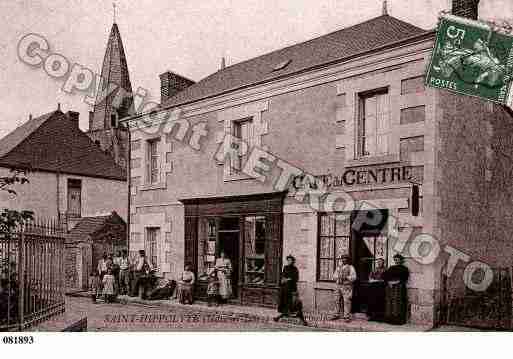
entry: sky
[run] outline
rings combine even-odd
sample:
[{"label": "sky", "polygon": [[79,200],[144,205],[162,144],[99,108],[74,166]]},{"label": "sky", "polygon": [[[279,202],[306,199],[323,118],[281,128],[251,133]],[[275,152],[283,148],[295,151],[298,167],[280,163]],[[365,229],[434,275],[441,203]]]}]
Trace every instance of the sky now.
[{"label": "sky", "polygon": [[[168,70],[197,81],[219,69],[222,56],[226,57],[228,66],[283,47],[310,39],[382,15],[382,0],[158,0],[120,1],[116,3],[116,19],[124,45],[133,91],[140,87],[149,90],[150,98],[158,102],[160,97],[160,85],[158,75]],[[29,114],[38,115],[55,110],[59,102],[63,111],[80,111],[80,127],[85,131],[88,126],[88,111],[93,109],[84,102],[84,92],[68,94],[61,90],[64,81],[50,77],[41,67],[33,68],[22,62],[17,55],[18,43],[23,36],[33,32],[46,38],[52,52],[61,54],[71,63],[78,63],[99,73],[113,19],[112,1],[88,0],[1,0],[0,11],[4,19],[0,26],[0,126],[0,138],[29,119]],[[426,29],[434,28],[439,11],[450,8],[451,0],[388,0],[388,13],[393,16]],[[504,13],[513,18],[513,0],[480,0],[480,17],[484,19],[504,18]]]}]

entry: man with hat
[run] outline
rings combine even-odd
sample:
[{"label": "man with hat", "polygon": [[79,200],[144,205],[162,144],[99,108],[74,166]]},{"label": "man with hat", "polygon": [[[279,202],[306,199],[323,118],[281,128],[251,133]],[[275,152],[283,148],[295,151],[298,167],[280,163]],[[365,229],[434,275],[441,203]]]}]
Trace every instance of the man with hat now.
[{"label": "man with hat", "polygon": [[350,258],[347,254],[342,257],[342,263],[338,265],[333,275],[333,279],[335,280],[337,286],[336,291],[336,315],[334,319],[338,319],[342,314],[345,321],[349,322],[352,318],[351,315],[351,311],[353,291],[353,284],[357,278],[355,268],[350,263]]},{"label": "man with hat", "polygon": [[299,318],[303,325],[306,325],[302,310],[302,304],[298,297],[297,290],[297,283],[299,279],[299,272],[295,264],[295,259],[291,254],[286,257],[287,264],[283,268],[281,275],[280,290],[278,310],[280,314],[273,319],[276,321],[283,317],[292,316]]}]

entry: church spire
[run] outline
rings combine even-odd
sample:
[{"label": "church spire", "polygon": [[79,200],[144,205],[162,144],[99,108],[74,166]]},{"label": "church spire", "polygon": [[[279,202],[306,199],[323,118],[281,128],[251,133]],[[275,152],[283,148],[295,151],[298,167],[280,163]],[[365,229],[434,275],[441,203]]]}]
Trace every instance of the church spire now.
[{"label": "church spire", "polygon": [[117,126],[118,120],[133,113],[132,90],[126,58],[120,32],[117,24],[113,23],[107,44],[101,72],[101,78],[98,90],[93,113],[92,122],[93,129],[105,129]]},{"label": "church spire", "polygon": [[128,146],[126,133],[119,126],[121,119],[131,115],[134,113],[132,90],[125,53],[118,26],[116,23],[116,6],[113,2],[113,8],[114,12],[113,17],[114,22],[111,29],[106,48],[101,71],[101,77],[97,86],[96,98],[93,111],[90,115],[88,135],[93,142],[99,142],[101,148],[105,151],[113,156],[117,163],[123,167],[126,163]]}]

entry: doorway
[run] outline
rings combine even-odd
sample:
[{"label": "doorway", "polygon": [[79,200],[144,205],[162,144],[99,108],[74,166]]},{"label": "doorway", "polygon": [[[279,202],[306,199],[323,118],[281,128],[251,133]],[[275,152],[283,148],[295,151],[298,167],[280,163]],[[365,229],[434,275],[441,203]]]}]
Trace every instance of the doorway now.
[{"label": "doorway", "polygon": [[220,220],[218,234],[218,243],[216,257],[218,257],[221,252],[224,252],[226,257],[231,261],[232,268],[231,281],[234,299],[238,297],[239,267],[239,251],[240,229],[239,217],[222,217]]},{"label": "doorway", "polygon": [[366,313],[368,306],[368,299],[372,295],[372,283],[369,282],[369,277],[375,266],[378,259],[383,259],[385,263],[385,267],[387,266],[388,252],[387,234],[388,210],[384,209],[379,210],[359,211],[353,211],[351,217],[351,259],[357,275],[357,280],[354,285],[353,306],[353,312]]}]

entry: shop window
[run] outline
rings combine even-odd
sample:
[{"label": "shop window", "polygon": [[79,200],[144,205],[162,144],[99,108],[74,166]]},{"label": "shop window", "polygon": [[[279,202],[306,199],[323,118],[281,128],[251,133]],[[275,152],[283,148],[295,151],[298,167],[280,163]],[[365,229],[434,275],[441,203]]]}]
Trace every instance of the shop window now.
[{"label": "shop window", "polygon": [[68,179],[67,186],[68,206],[68,210],[67,212],[69,217],[81,217],[81,184],[82,184],[80,179]]},{"label": "shop window", "polygon": [[359,96],[359,106],[358,131],[357,151],[358,157],[376,156],[388,154],[388,148],[390,133],[390,108],[388,90],[383,88],[382,90],[362,93]]},{"label": "shop window", "polygon": [[160,229],[157,227],[148,227],[146,233],[146,238],[145,249],[147,257],[153,268],[158,268],[158,253],[157,246],[158,236]]},{"label": "shop window", "polygon": [[265,270],[266,224],[266,218],[263,216],[248,216],[244,218],[244,233],[245,273],[245,277],[244,279],[246,284],[259,285],[264,284]]},{"label": "shop window", "polygon": [[198,272],[200,275],[207,274],[210,269],[214,267],[215,263],[216,250],[217,232],[217,222],[215,218],[204,218],[202,221],[202,226],[200,239],[198,243]]},{"label": "shop window", "polygon": [[159,153],[158,148],[160,139],[153,139],[147,141],[147,183],[152,184],[158,183],[159,179]]},{"label": "shop window", "polygon": [[322,281],[331,281],[333,273],[336,267],[341,261],[342,257],[349,254],[350,228],[350,216],[346,213],[320,213],[319,218],[318,258],[318,266],[317,280]]},{"label": "shop window", "polygon": [[234,156],[236,158],[230,158],[231,162],[231,170],[230,174],[237,174],[241,172],[243,168],[248,156],[254,141],[253,140],[254,135],[253,123],[252,119],[245,119],[238,121],[234,121],[232,127],[232,135],[240,141],[234,141],[233,146],[235,151]]}]

